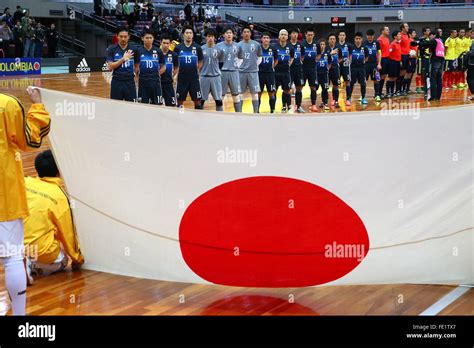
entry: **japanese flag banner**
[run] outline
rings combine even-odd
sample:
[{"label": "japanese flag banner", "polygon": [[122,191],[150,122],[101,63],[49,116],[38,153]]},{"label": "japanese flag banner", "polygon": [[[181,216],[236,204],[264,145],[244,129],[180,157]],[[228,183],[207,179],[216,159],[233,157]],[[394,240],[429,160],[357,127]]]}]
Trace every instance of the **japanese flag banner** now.
[{"label": "japanese flag banner", "polygon": [[473,183],[473,106],[418,109],[416,116],[391,111],[364,112],[324,115],[253,115],[162,107],[110,100],[41,89],[43,100],[52,118],[50,142],[68,193],[80,244],[88,269],[138,277],[171,281],[253,287],[293,287],[329,285],[417,283],[422,284],[474,284]]}]

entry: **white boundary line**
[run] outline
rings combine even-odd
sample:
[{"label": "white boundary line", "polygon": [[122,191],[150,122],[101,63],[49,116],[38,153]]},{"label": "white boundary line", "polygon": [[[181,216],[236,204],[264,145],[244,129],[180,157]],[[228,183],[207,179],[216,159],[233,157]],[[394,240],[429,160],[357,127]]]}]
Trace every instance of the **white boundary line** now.
[{"label": "white boundary line", "polygon": [[418,315],[423,316],[432,316],[436,315],[460,297],[472,288],[463,286],[459,286],[444,296],[425,310]]}]

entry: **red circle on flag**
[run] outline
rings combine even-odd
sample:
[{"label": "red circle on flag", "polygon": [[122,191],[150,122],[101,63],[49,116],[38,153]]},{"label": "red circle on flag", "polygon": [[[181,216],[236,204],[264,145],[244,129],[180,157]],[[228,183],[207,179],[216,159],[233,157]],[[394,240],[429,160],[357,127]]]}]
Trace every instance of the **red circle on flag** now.
[{"label": "red circle on flag", "polygon": [[341,199],[326,189],[305,181],[285,177],[259,176],[230,181],[205,192],[191,203],[182,217],[179,229],[180,248],[185,262],[197,275],[210,282],[223,285],[257,287],[299,287],[323,284],[339,279],[356,268],[367,254],[369,249],[369,237],[363,222],[354,210]]},{"label": "red circle on flag", "polygon": [[38,62],[34,62],[33,66],[34,70],[39,70],[40,68],[40,63]]}]

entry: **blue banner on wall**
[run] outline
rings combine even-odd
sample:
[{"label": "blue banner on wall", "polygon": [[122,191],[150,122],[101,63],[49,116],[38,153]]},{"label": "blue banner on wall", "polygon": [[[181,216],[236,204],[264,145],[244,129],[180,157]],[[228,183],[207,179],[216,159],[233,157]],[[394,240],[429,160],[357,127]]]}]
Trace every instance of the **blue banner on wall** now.
[{"label": "blue banner on wall", "polygon": [[19,75],[32,75],[41,74],[41,58],[5,58],[0,60],[0,76]]}]

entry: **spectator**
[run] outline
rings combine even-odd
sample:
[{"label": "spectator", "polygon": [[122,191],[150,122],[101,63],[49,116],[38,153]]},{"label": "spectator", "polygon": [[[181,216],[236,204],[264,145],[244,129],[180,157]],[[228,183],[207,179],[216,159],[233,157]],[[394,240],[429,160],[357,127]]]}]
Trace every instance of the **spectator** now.
[{"label": "spectator", "polygon": [[154,12],[154,6],[151,0],[150,0],[146,3],[147,11],[147,20],[150,21],[152,20]]},{"label": "spectator", "polygon": [[0,21],[5,20],[7,24],[10,28],[11,29],[13,29],[14,24],[13,20],[13,16],[11,15],[10,10],[7,6],[4,10],[4,14],[0,17]]},{"label": "spectator", "polygon": [[102,0],[94,0],[94,12],[96,16],[102,16]]},{"label": "spectator", "polygon": [[128,2],[128,0],[125,0],[123,4],[123,13],[127,20],[129,27],[132,27],[134,22],[133,13],[133,5]]},{"label": "spectator", "polygon": [[108,16],[113,15],[112,11],[115,11],[115,1],[113,0],[102,0],[102,7],[103,11],[102,15],[104,16]]},{"label": "spectator", "polygon": [[146,21],[147,19],[148,14],[147,13],[147,8],[145,4],[141,4],[144,5],[141,8],[139,15],[139,20],[142,21]]},{"label": "spectator", "polygon": [[23,18],[24,14],[24,12],[21,6],[17,6],[16,9],[16,10],[13,16],[13,21],[15,24],[17,20],[21,20]]},{"label": "spectator", "polygon": [[18,19],[16,22],[14,27],[12,31],[13,35],[13,38],[15,46],[15,57],[19,57],[17,58],[23,57],[23,33],[21,25],[21,21]]},{"label": "spectator", "polygon": [[119,43],[119,41],[117,33],[116,32],[112,38],[112,42],[111,40],[112,45],[115,45]]},{"label": "spectator", "polygon": [[192,15],[192,8],[190,4],[187,4],[184,8],[185,20],[189,22],[191,21]]},{"label": "spectator", "polygon": [[35,32],[35,40],[34,57],[36,58],[40,58],[42,57],[44,41],[45,39],[45,31],[43,27],[39,21],[36,25]]},{"label": "spectator", "polygon": [[55,23],[52,23],[46,32],[46,37],[48,49],[48,57],[51,58],[55,58],[57,57],[56,53],[57,49],[57,45],[59,40],[59,35],[55,27]]},{"label": "spectator", "polygon": [[121,20],[123,17],[123,0],[119,0],[121,1],[118,1],[115,8],[115,12],[117,19]]},{"label": "spectator", "polygon": [[10,28],[7,23],[6,19],[2,19],[0,23],[0,47],[3,51],[3,56],[5,57],[9,57],[9,46],[12,41],[13,37],[12,32]]},{"label": "spectator", "polygon": [[24,15],[21,19],[21,23],[23,27],[24,26],[28,24],[29,23],[30,15],[29,17],[29,12],[28,10],[24,10]]},{"label": "spectator", "polygon": [[[34,44],[35,34],[35,29],[33,25],[33,21],[29,16],[27,22],[23,25],[22,26],[23,38],[24,50],[23,57],[26,58],[33,58],[34,56],[35,42]],[[26,15],[24,16],[22,20],[26,17]]]},{"label": "spectator", "polygon": [[254,24],[249,24],[249,26],[251,33],[251,40],[254,40],[255,32],[254,28]]}]

